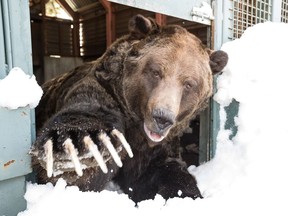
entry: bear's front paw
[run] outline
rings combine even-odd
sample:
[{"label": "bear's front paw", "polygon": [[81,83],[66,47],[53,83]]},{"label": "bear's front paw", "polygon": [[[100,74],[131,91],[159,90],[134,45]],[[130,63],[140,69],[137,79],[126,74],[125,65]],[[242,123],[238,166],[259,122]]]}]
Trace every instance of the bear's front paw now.
[{"label": "bear's front paw", "polygon": [[122,150],[122,145],[132,159],[133,154],[130,146],[121,132],[115,128],[109,131],[99,130],[90,132],[86,130],[67,130],[67,127],[64,134],[62,131],[48,129],[47,128],[43,135],[37,138],[36,142],[31,151],[31,154],[35,157],[40,164],[47,172],[47,176],[50,177],[54,174],[68,172],[74,169],[78,176],[83,176],[83,169],[91,167],[99,166],[104,173],[109,172],[106,164],[112,158],[118,167],[122,167],[122,163],[121,158],[125,155]]}]

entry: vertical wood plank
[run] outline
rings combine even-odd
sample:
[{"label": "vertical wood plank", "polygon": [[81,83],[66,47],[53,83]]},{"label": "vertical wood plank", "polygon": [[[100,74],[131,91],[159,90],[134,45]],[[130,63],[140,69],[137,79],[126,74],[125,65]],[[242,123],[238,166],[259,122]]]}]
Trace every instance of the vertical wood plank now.
[{"label": "vertical wood plank", "polygon": [[99,0],[99,1],[105,9],[106,11],[106,47],[109,47],[115,39],[115,17],[111,3],[106,0]]}]

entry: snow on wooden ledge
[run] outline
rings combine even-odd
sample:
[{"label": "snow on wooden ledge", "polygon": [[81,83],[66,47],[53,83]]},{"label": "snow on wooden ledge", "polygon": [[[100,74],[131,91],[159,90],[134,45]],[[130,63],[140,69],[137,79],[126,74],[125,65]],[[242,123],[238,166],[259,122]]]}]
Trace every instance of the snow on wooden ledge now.
[{"label": "snow on wooden ledge", "polygon": [[34,75],[32,76],[27,75],[22,69],[18,67],[14,67],[4,79],[0,80],[0,107],[5,108],[12,109],[16,109],[20,107],[25,107],[29,105],[30,108],[35,108],[38,104],[42,96],[43,92],[41,88],[38,84]]}]

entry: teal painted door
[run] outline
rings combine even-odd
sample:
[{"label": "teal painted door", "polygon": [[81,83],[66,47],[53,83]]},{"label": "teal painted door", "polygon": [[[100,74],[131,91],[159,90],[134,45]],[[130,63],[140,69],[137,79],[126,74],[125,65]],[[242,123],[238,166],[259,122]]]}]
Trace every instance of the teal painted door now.
[{"label": "teal painted door", "polygon": [[[24,107],[15,110],[11,110],[4,108],[0,108],[0,215],[17,215],[18,212],[26,209],[26,203],[23,196],[25,192],[25,175],[31,172],[30,158],[28,153],[32,142],[35,138],[34,111],[28,107]],[[0,0],[0,79],[3,79],[13,67],[19,67],[28,74],[32,76],[32,57],[30,24],[29,5],[29,0]]]}]

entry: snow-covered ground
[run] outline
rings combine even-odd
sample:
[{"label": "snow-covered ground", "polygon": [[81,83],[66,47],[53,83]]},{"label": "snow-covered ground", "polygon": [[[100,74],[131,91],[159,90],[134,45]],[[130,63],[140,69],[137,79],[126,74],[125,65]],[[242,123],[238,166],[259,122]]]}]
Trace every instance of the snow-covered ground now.
[{"label": "snow-covered ground", "polygon": [[[194,200],[187,198],[183,199],[177,198],[171,199],[166,202],[158,195],[155,199],[141,202],[138,208],[134,207],[134,203],[125,195],[110,191],[103,191],[99,193],[91,192],[80,192],[77,187],[67,187],[64,181],[60,179],[55,187],[50,184],[40,185],[28,183],[25,198],[28,203],[26,211],[20,212],[17,216],[76,215],[166,215],[219,215],[224,216],[229,215],[288,215],[287,201],[288,191],[288,143],[287,139],[288,131],[288,105],[287,101],[288,87],[288,40],[288,24],[267,22],[263,24],[258,24],[246,30],[241,38],[224,44],[222,49],[229,53],[229,62],[223,73],[218,79],[217,93],[214,98],[220,105],[221,129],[218,135],[216,155],[214,159],[197,167],[190,167],[189,171],[196,176],[200,190],[205,198]],[[239,113],[235,120],[238,127],[238,131],[235,137],[230,141],[229,137],[230,131],[224,129],[226,117],[224,107],[228,105],[233,98],[240,103],[239,108]]]}]

